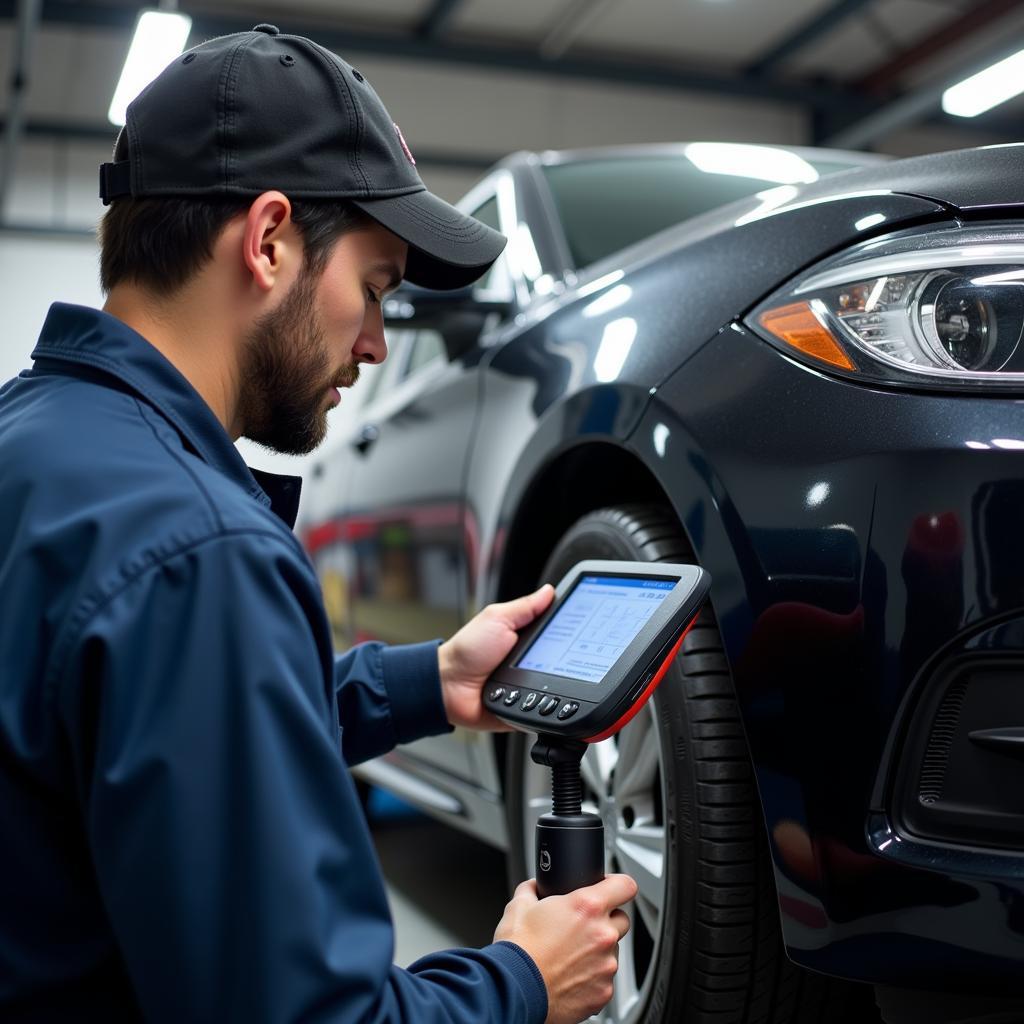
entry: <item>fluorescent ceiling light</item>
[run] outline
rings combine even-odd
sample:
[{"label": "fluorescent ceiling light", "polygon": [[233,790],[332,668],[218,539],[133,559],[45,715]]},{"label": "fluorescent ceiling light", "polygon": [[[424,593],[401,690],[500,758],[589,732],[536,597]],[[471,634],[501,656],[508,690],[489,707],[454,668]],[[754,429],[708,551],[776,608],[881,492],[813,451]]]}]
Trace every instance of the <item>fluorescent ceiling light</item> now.
[{"label": "fluorescent ceiling light", "polygon": [[942,108],[945,113],[963,117],[974,117],[1010,99],[1024,91],[1024,49],[949,88],[942,94]]},{"label": "fluorescent ceiling light", "polygon": [[110,123],[120,126],[125,124],[127,105],[184,49],[191,27],[191,17],[175,12],[148,10],[141,13],[137,21],[134,37],[108,112]]},{"label": "fluorescent ceiling light", "polygon": [[782,149],[766,146],[729,143],[692,143],[684,147],[684,154],[698,169],[704,172],[754,178],[763,181],[774,181],[783,184],[810,183],[818,180],[819,174],[812,165],[795,153]]}]

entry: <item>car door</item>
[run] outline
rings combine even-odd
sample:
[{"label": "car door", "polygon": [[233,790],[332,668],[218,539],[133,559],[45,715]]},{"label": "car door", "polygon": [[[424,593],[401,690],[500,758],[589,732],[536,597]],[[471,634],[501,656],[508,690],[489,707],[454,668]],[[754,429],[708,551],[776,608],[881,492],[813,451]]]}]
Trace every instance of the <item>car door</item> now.
[{"label": "car door", "polygon": [[[354,642],[377,638],[394,644],[450,637],[463,623],[467,570],[463,488],[465,468],[476,419],[478,395],[477,348],[452,358],[441,321],[437,326],[391,333],[391,359],[399,359],[401,370],[394,379],[384,382],[367,406],[350,445],[357,453],[348,491],[349,582],[348,609]],[[424,761],[465,778],[472,778],[472,761],[467,746],[476,740],[460,730],[454,738],[427,739],[403,749],[398,756]],[[469,212],[500,231],[500,219],[494,190],[485,183]],[[507,271],[496,265],[480,285],[491,294],[505,287]]]}]

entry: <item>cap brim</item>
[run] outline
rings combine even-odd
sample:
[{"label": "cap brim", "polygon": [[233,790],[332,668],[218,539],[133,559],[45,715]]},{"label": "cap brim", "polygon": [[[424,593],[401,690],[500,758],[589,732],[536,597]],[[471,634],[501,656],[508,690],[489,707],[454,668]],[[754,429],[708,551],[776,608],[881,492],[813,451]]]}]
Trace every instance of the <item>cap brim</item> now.
[{"label": "cap brim", "polygon": [[448,290],[470,285],[485,273],[501,253],[506,243],[506,237],[423,189],[403,196],[351,200],[355,205],[410,245],[404,279],[425,288]]}]

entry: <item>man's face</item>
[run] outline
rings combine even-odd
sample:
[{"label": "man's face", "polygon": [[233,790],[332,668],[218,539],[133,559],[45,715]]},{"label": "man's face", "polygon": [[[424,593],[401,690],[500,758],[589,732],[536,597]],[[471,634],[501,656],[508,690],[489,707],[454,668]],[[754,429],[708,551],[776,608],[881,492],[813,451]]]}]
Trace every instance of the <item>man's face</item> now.
[{"label": "man's face", "polygon": [[380,363],[387,355],[380,300],[398,284],[404,272],[408,245],[382,226],[374,225],[343,235],[337,242],[320,276],[303,269],[280,304],[256,322],[246,341],[242,362],[241,417],[245,437],[284,454],[305,454],[317,448],[327,432],[327,412],[340,400],[339,389],[354,385],[362,362]]}]

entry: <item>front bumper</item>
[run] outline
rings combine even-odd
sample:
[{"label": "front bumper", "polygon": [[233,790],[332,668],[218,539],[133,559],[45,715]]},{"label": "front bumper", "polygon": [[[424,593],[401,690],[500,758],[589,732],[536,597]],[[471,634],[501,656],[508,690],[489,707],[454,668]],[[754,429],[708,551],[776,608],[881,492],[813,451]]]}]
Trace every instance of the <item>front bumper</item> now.
[{"label": "front bumper", "polygon": [[[1024,725],[1024,456],[1024,404],[1015,399],[886,391],[838,381],[792,361],[738,326],[714,339],[662,386],[630,442],[659,476],[715,583],[712,598],[734,675],[770,838],[785,938],[792,959],[823,971],[874,983],[934,985],[937,968],[946,987],[1024,988],[1024,761],[978,744],[969,733]],[[962,719],[944,696],[959,665]]]}]

